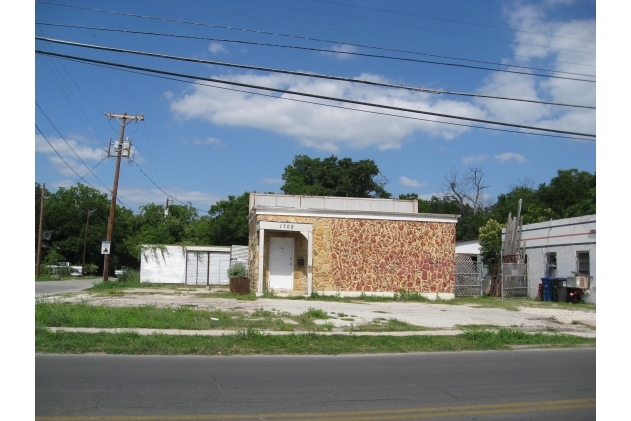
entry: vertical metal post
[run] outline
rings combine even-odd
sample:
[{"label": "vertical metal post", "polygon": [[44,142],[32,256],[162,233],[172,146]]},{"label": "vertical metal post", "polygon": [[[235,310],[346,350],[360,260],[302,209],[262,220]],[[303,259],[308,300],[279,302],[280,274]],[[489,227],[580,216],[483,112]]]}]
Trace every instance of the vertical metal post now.
[{"label": "vertical metal post", "polygon": [[40,202],[40,213],[39,224],[38,241],[36,263],[36,269],[35,273],[36,277],[40,275],[41,254],[41,250],[43,230],[44,201],[45,183],[43,183],[42,188]]},{"label": "vertical metal post", "polygon": [[85,230],[84,241],[83,255],[82,262],[82,276],[86,275],[85,274],[85,264],[86,256],[87,240],[89,225],[89,221],[92,210],[89,210],[87,214],[86,226]]}]

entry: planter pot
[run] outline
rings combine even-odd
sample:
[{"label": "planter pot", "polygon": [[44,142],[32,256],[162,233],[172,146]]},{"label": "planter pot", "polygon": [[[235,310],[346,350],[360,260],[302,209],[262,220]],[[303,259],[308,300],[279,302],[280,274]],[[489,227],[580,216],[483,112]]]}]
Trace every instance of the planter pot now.
[{"label": "planter pot", "polygon": [[231,278],[230,281],[230,292],[237,294],[250,294],[250,280],[246,278]]}]

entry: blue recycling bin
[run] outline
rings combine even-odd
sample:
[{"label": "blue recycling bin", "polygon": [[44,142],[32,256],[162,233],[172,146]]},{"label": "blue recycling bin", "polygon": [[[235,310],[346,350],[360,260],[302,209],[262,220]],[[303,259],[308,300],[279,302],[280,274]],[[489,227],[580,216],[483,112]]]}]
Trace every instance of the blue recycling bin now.
[{"label": "blue recycling bin", "polygon": [[543,287],[543,301],[553,301],[552,277],[543,277],[541,279]]}]

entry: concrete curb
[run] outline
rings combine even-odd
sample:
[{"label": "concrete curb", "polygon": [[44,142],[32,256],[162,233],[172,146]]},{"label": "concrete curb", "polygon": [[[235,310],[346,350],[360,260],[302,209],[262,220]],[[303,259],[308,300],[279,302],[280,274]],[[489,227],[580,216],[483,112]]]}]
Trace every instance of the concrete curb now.
[{"label": "concrete curb", "polygon": [[[109,333],[136,333],[143,336],[155,334],[183,336],[212,336],[235,335],[243,331],[235,330],[190,330],[168,329],[128,328],[89,328],[67,327],[48,327],[47,330],[51,332],[57,332],[98,333],[102,332]],[[412,336],[455,336],[465,332],[462,330],[455,330],[402,331],[394,332],[350,332],[346,331],[326,332],[286,331],[272,331],[260,330],[258,333],[272,335],[284,335],[314,333],[318,335],[330,336],[334,335],[355,336],[391,336],[395,337]],[[564,334],[588,338],[596,338],[596,332],[551,332],[543,331],[540,333],[549,334]],[[539,332],[527,332],[533,334]]]}]

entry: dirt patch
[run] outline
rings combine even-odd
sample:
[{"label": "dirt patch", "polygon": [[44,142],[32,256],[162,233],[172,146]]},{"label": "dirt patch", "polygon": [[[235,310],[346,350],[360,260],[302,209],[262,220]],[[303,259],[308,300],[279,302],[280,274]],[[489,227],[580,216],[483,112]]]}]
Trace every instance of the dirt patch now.
[{"label": "dirt patch", "polygon": [[100,294],[78,293],[68,296],[57,296],[42,298],[47,301],[59,301],[95,305],[121,307],[146,306],[167,307],[194,307],[199,309],[246,312],[250,314],[257,310],[263,310],[299,315],[313,308],[322,310],[334,317],[327,319],[335,328],[347,327],[352,323],[334,315],[345,314],[344,319],[352,318],[354,326],[372,322],[376,318],[396,319],[402,322],[430,329],[456,329],[469,325],[488,325],[504,327],[512,327],[530,331],[585,332],[595,333],[596,312],[577,310],[521,307],[519,311],[511,311],[495,308],[476,308],[472,306],[409,302],[341,302],[274,299],[259,298],[253,301],[246,301],[197,295],[206,291],[205,287],[193,291],[157,289],[153,290],[143,289],[122,291],[116,294]]}]

